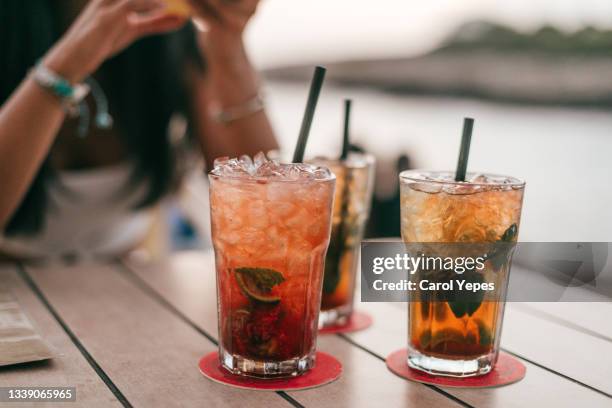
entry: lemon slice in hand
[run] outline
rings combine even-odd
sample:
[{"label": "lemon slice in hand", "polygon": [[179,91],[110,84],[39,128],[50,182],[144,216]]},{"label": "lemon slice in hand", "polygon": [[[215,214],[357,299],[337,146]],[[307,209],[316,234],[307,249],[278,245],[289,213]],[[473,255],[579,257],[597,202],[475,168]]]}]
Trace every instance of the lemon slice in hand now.
[{"label": "lemon slice in hand", "polygon": [[166,4],[166,10],[168,14],[174,15],[182,17],[188,17],[192,15],[192,11],[191,7],[186,0],[163,0]]}]

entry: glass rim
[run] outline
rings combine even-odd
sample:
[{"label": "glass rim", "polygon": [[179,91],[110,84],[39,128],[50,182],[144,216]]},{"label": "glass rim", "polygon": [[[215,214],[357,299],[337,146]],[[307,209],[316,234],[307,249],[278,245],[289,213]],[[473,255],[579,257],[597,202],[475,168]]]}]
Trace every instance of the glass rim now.
[{"label": "glass rim", "polygon": [[[306,163],[316,164],[320,163],[324,164],[339,165],[343,165],[350,168],[366,168],[375,165],[376,161],[376,158],[373,154],[361,152],[349,152],[349,155],[347,159],[343,160],[339,158],[335,158],[323,156],[316,156],[307,160]],[[358,157],[361,161],[352,162],[349,158],[352,156]]]},{"label": "glass rim", "polygon": [[[336,175],[328,168],[324,166],[317,166],[315,167],[326,168],[329,172],[329,176],[325,178],[305,179],[286,179],[272,178],[263,176],[225,175],[215,174],[214,169],[208,172],[208,178],[211,179],[240,181],[244,183],[257,183],[261,184],[276,183],[305,184],[316,183],[328,183],[336,180]],[[305,163],[300,164],[307,164],[314,166],[313,164]],[[283,164],[293,164],[291,163],[280,163]]]},{"label": "glass rim", "polygon": [[453,171],[444,171],[421,169],[415,169],[411,170],[406,170],[400,173],[399,177],[401,181],[410,181],[422,183],[426,183],[440,185],[468,186],[485,187],[500,187],[525,188],[526,182],[520,178],[493,173],[481,172],[468,172],[466,176],[482,175],[494,178],[503,178],[511,182],[486,182],[455,181],[454,179],[444,180],[437,180],[427,179],[422,176],[429,174],[442,175],[450,175],[454,176],[455,172]]}]

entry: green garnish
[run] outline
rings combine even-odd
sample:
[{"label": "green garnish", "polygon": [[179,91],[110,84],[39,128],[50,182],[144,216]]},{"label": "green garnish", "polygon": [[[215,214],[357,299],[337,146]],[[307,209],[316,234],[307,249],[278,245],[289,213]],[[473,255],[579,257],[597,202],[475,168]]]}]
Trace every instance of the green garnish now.
[{"label": "green garnish", "polygon": [[[480,292],[469,292],[461,297],[467,298],[460,301],[448,301],[449,306],[457,318],[461,318],[466,314],[471,317],[480,306],[485,295]],[[504,246],[494,250],[493,253],[487,254],[486,259],[490,261],[497,270],[508,260],[509,249]],[[511,243],[515,241],[518,233],[518,225],[514,223],[508,227],[497,242],[500,243]],[[474,271],[468,271],[463,276],[471,282],[484,283],[484,278],[481,274]]]},{"label": "green garnish", "polygon": [[516,223],[514,223],[503,233],[499,241],[504,242],[513,242],[515,239],[517,235],[518,231],[518,227]]},{"label": "green garnish", "polygon": [[[448,301],[449,306],[456,317],[461,318],[467,314],[470,318],[479,308],[484,298],[484,291],[473,292],[471,291],[467,291],[460,295],[461,300],[455,301]],[[475,271],[468,271],[463,274],[464,281],[472,283],[484,283],[485,280],[482,274]]]},{"label": "green garnish", "polygon": [[476,322],[477,326],[478,324],[479,338],[479,344],[482,346],[489,346],[492,344],[493,338],[491,331],[482,321],[477,319]]},{"label": "green garnish", "polygon": [[454,315],[458,318],[462,318],[466,313],[466,304],[465,302],[457,301],[448,301],[448,304],[452,311]]},{"label": "green garnish", "polygon": [[497,245],[493,244],[494,249],[491,253],[487,254],[486,259],[489,260],[495,269],[499,269],[507,262],[512,246],[504,245],[507,243],[512,244],[516,239],[518,232],[518,227],[516,223],[515,223],[505,230],[505,231],[497,242],[497,243],[502,245]]},{"label": "green garnish", "polygon": [[234,270],[237,283],[243,293],[249,298],[253,300],[265,303],[276,303],[280,301],[280,297],[272,293],[272,289],[286,280],[281,273],[271,269],[242,267]]}]

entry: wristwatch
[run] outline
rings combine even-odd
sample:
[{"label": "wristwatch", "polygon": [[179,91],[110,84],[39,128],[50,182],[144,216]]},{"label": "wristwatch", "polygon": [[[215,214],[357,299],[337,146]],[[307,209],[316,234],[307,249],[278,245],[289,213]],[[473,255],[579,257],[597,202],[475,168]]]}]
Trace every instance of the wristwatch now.
[{"label": "wristwatch", "polygon": [[36,83],[56,96],[61,102],[68,113],[72,115],[78,115],[78,106],[83,99],[87,96],[90,91],[90,87],[86,84],[82,83],[73,85],[65,78],[39,63],[32,71],[32,77]]}]

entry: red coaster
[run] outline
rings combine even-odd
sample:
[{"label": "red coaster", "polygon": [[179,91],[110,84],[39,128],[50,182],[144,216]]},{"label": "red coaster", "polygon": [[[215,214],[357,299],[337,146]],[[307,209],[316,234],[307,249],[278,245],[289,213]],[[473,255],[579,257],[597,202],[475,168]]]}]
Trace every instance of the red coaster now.
[{"label": "red coaster", "polygon": [[346,324],[329,326],[319,329],[319,334],[349,333],[364,330],[371,326],[373,322],[372,317],[368,314],[364,312],[360,311],[354,311],[351,315],[347,320]]},{"label": "red coaster", "polygon": [[199,362],[200,372],[207,378],[215,382],[229,386],[243,389],[267,391],[296,391],[309,389],[319,387],[330,383],[338,379],[342,372],[342,366],[340,362],[331,355],[321,352],[316,352],[316,366],[306,373],[300,376],[290,378],[274,379],[261,379],[237,375],[231,373],[222,367],[219,361],[218,352],[211,352],[203,357]]},{"label": "red coaster", "polygon": [[431,375],[418,370],[410,368],[407,363],[407,349],[401,349],[390,354],[386,359],[386,364],[390,371],[399,376],[406,379],[422,383],[447,387],[468,388],[483,388],[496,387],[511,384],[519,381],[524,378],[526,372],[526,368],[518,359],[504,352],[500,352],[498,361],[492,371],[487,374],[480,376],[461,378]]}]

